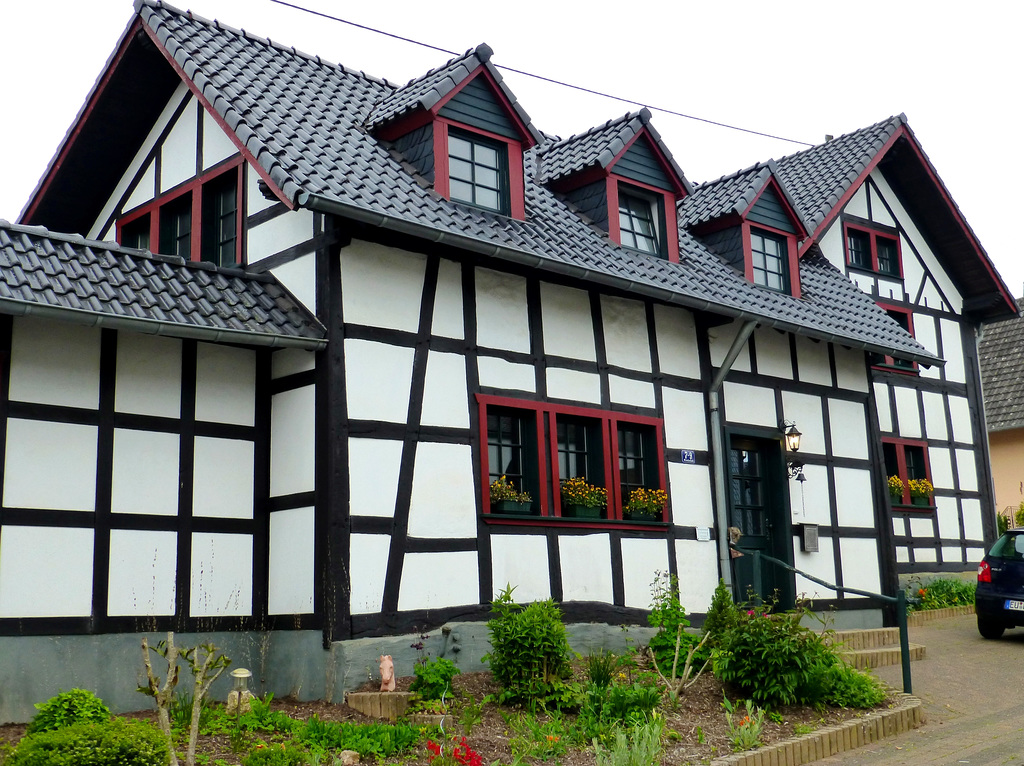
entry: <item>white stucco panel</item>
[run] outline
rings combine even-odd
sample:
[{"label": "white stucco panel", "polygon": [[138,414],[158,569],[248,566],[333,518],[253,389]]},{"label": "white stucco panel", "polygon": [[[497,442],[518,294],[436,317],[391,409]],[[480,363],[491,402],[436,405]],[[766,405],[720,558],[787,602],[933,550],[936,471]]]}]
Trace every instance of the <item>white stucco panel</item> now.
[{"label": "white stucco panel", "polygon": [[409,513],[408,534],[413,537],[471,538],[476,536],[477,501],[475,491],[471,446],[461,444],[449,444],[421,441],[417,446]]},{"label": "white stucco panel", "polygon": [[870,219],[867,200],[868,188],[866,184],[862,184],[850,199],[847,204],[843,209],[843,213],[847,215],[857,216],[863,219]]},{"label": "white stucco panel", "polygon": [[[938,345],[936,325],[936,319],[930,316],[916,315],[914,322],[914,333],[915,339],[929,351],[934,354],[938,355]],[[937,379],[941,377],[942,367],[938,366],[925,367],[924,365],[919,365],[919,373],[921,377]]]},{"label": "white stucco panel", "polygon": [[663,388],[664,425],[666,445],[669,449],[705,450],[708,448],[707,429],[707,419],[703,394],[699,392],[683,391],[675,389]]},{"label": "white stucco panel", "polygon": [[196,176],[197,160],[196,154],[198,129],[197,122],[197,102],[191,97],[164,141],[161,150],[161,173],[160,188],[162,193],[181,183]]},{"label": "white stucco panel", "polygon": [[789,379],[793,379],[793,369],[789,338],[788,334],[772,329],[759,329],[754,331],[754,344],[757,364],[758,374]]},{"label": "white stucco panel", "polygon": [[838,524],[842,527],[856,527],[871,528],[875,527],[872,493],[872,475],[870,470],[852,468],[837,467],[834,469]]},{"label": "white stucco panel", "polygon": [[795,341],[797,353],[797,364],[799,379],[803,382],[831,386],[832,382],[832,377],[828,351],[830,344],[802,336],[796,336]]},{"label": "white stucco panel", "polygon": [[602,320],[608,364],[642,372],[648,372],[652,369],[649,339],[645,307],[642,302],[604,295],[601,299]]},{"label": "white stucco panel", "polygon": [[879,428],[882,433],[890,433],[894,432],[892,420],[889,393],[889,385],[875,382],[873,386],[877,417],[879,422]]},{"label": "white stucco panel", "polygon": [[609,375],[609,382],[610,398],[612,402],[653,409],[655,405],[655,393],[653,384],[649,382],[636,380],[613,375]]},{"label": "white stucco panel", "polygon": [[177,434],[124,429],[114,429],[111,510],[115,513],[138,513],[152,515],[178,515],[179,482],[179,465],[180,438]]},{"label": "white stucco panel", "polygon": [[350,496],[350,514],[355,515],[389,517],[394,515],[403,448],[402,441],[358,438],[349,438]]},{"label": "white stucco panel", "polygon": [[914,548],[915,562],[919,564],[924,563],[932,563],[937,562],[937,552],[933,547],[927,546],[919,547],[915,545]]},{"label": "white stucco panel", "polygon": [[374,420],[403,423],[407,421],[414,354],[414,349],[349,338],[344,341],[348,413],[351,419]]},{"label": "white stucco panel", "polygon": [[255,397],[256,359],[254,351],[199,342],[197,350],[196,393],[196,420],[251,426],[255,425]]},{"label": "white stucco panel", "polygon": [[[806,553],[800,550],[799,540],[794,539],[794,567],[822,580],[832,583],[836,583],[836,576],[833,549],[834,542],[832,538],[824,537],[819,537],[819,551],[815,553]],[[834,598],[838,595],[834,589],[827,588],[798,574],[795,578],[795,590],[798,597],[802,597],[819,599],[824,598]]]},{"label": "white stucco panel", "polygon": [[18,317],[14,319],[10,365],[10,400],[94,409],[98,407],[99,385],[100,330],[61,322]]},{"label": "white stucco panel", "polygon": [[787,420],[796,423],[801,434],[800,453],[825,455],[825,437],[822,410],[822,398],[815,396],[784,391],[782,395],[783,407],[783,417]]},{"label": "white stucco panel", "polygon": [[204,112],[203,118],[202,155],[203,169],[208,169],[220,162],[236,155],[238,150],[212,116]]},{"label": "white stucco panel", "polygon": [[928,447],[928,462],[930,470],[931,481],[936,488],[947,489],[953,489],[953,478],[951,458],[949,449],[945,447]]},{"label": "white stucco panel", "polygon": [[405,556],[398,606],[399,611],[429,609],[475,604],[480,603],[479,572],[478,560],[475,552],[447,552],[443,553],[410,553]]},{"label": "white stucco panel", "polygon": [[932,538],[935,534],[934,523],[932,519],[928,517],[909,517],[909,530],[911,536],[920,540]]},{"label": "white stucco panel", "polygon": [[708,466],[673,463],[668,463],[668,472],[671,518],[676,525],[714,527],[710,471]]},{"label": "white stucco panel", "polygon": [[959,487],[962,491],[973,492],[978,491],[978,476],[974,450],[969,450],[957,449],[955,451],[957,466],[957,471],[959,482]]},{"label": "white stucco panel", "polygon": [[536,372],[534,366],[514,363],[495,357],[479,356],[477,360],[480,386],[521,391],[536,392]]},{"label": "white stucco panel", "polygon": [[252,441],[196,436],[194,442],[193,516],[248,519],[253,518],[254,491],[254,445]]},{"label": "white stucco panel", "polygon": [[314,314],[317,310],[316,297],[316,264],[314,254],[308,253],[292,259],[271,269],[271,274],[288,290],[291,295],[309,311]]},{"label": "white stucco panel", "polygon": [[659,359],[659,365],[662,372],[699,380],[701,375],[696,338],[697,334],[693,314],[682,309],[656,304],[654,310]]},{"label": "white stucco panel", "polygon": [[389,559],[391,537],[386,535],[352,534],[350,542],[350,558],[351,610],[353,614],[379,613],[382,609],[383,594]]},{"label": "white stucco panel", "polygon": [[948,398],[954,441],[973,443],[975,439],[972,427],[969,404],[967,398],[950,395]]},{"label": "white stucco panel", "polygon": [[508,584],[515,587],[513,596],[517,603],[529,603],[550,598],[550,567],[546,537],[541,535],[502,535],[491,535],[492,586],[493,592],[490,598],[495,599]]},{"label": "white stucco panel", "polygon": [[961,509],[963,521],[965,539],[972,541],[980,541],[984,540],[981,503],[979,499],[975,498],[966,498],[961,501]]},{"label": "white stucco panel", "polygon": [[276,379],[306,371],[315,370],[316,360],[315,354],[309,351],[294,349],[279,349],[274,352],[271,359],[272,373],[272,378]]},{"label": "white stucco panel", "polygon": [[942,340],[942,347],[943,357],[946,361],[944,369],[946,380],[957,382],[965,382],[966,378],[964,369],[963,350],[960,325],[952,320],[940,319],[939,323]]},{"label": "white stucco panel", "polygon": [[843,585],[877,593],[881,592],[879,566],[878,540],[871,538],[863,539],[857,538],[840,538],[839,542],[841,559],[843,571]]},{"label": "white stucco panel", "polygon": [[364,241],[354,241],[351,245],[341,250],[341,270],[343,310],[345,322],[414,332],[418,331],[426,268],[426,256]]},{"label": "white stucco panel", "polygon": [[8,507],[90,511],[95,510],[97,441],[97,428],[93,426],[26,420],[12,418],[8,420],[4,477],[3,504]]},{"label": "white stucco panel", "polygon": [[76,617],[92,615],[92,593],[94,534],[92,529],[49,527],[29,527],[4,525],[0,533],[0,617]]},{"label": "white stucco panel", "polygon": [[111,616],[169,616],[175,613],[177,536],[174,531],[130,530],[115,529],[110,531],[110,556],[108,574],[108,592],[107,613]]},{"label": "white stucco panel", "polygon": [[270,496],[278,496],[314,490],[315,456],[315,393],[313,385],[300,388],[274,395],[272,399],[270,455]]},{"label": "white stucco panel", "polygon": [[[709,350],[712,366],[717,369],[721,366],[742,325],[738,320],[731,323],[708,329]],[[747,372],[751,371],[749,345],[749,340],[741,349],[732,366],[733,370]]]},{"label": "white stucco panel", "polygon": [[546,371],[548,396],[552,398],[600,404],[601,398],[600,376],[596,374],[561,368],[548,367]]},{"label": "white stucco panel", "polygon": [[478,267],[475,272],[476,284],[477,344],[482,347],[529,353],[531,348],[526,288],[526,282],[524,278]]},{"label": "white stucco panel", "polygon": [[957,499],[952,497],[934,497],[939,537],[956,540],[961,538],[960,517]]},{"label": "white stucco panel", "polygon": [[465,335],[463,306],[462,277],[461,267],[458,263],[441,259],[439,266],[431,329],[433,335],[451,338],[462,339]]},{"label": "white stucco panel", "polygon": [[772,389],[758,387],[726,381],[722,388],[725,407],[726,421],[731,423],[752,424],[770,427],[777,427],[779,420],[776,410],[774,393]]},{"label": "white stucco panel", "polygon": [[122,208],[126,211],[130,211],[154,199],[155,195],[155,184],[156,180],[155,171],[155,164],[150,162],[140,177],[138,182]]},{"label": "white stucco panel", "polygon": [[805,465],[803,471],[806,481],[802,483],[792,480],[788,481],[791,517],[794,523],[812,523],[822,525],[830,525],[830,505],[828,489],[828,474],[825,466],[815,465]]},{"label": "white stucco panel", "polygon": [[194,617],[235,616],[247,616],[252,614],[253,540],[251,535],[195,532],[192,536],[192,553],[190,614]]},{"label": "white stucco panel", "polygon": [[541,282],[541,299],[544,345],[544,354],[596,362],[596,350],[593,321],[591,312],[589,295],[587,291]]},{"label": "white stucco panel", "polygon": [[868,441],[866,429],[865,405],[855,402],[830,399],[828,403],[833,454],[840,457],[868,458]]},{"label": "white stucco panel", "polygon": [[254,227],[249,228],[247,232],[247,254],[250,266],[267,257],[310,240],[314,234],[314,221],[312,212],[306,208],[282,213]]},{"label": "white stucco panel", "polygon": [[689,612],[707,612],[719,580],[719,565],[717,555],[717,545],[715,541],[701,541],[680,539],[675,541],[675,551],[681,602]]},{"label": "white stucco panel", "polygon": [[427,361],[420,422],[425,425],[458,428],[469,428],[469,405],[465,357],[459,354],[430,351]]},{"label": "white stucco panel", "polygon": [[844,348],[840,346],[833,346],[834,350],[837,384],[839,388],[858,391],[866,392],[869,387],[865,356],[863,351]]},{"label": "white stucco panel", "polygon": [[940,550],[943,563],[963,563],[964,557],[961,548],[949,546],[942,546]]},{"label": "white stucco panel", "polygon": [[270,614],[305,614],[314,612],[315,513],[312,507],[271,512],[270,516],[269,543],[268,610]]},{"label": "white stucco panel", "polygon": [[255,168],[250,164],[245,174],[246,178],[246,194],[247,212],[250,216],[269,208],[279,203],[276,197],[272,199],[267,199],[263,194],[259,187],[259,183],[261,177]]},{"label": "white stucco panel", "polygon": [[181,390],[181,341],[177,339],[143,335],[129,332],[118,332],[117,345],[115,411],[175,418],[180,417]]},{"label": "white stucco panel", "polygon": [[903,437],[912,438],[920,438],[922,434],[920,414],[917,395],[917,389],[900,386],[893,386],[899,430],[899,434]]},{"label": "white stucco panel", "polygon": [[593,534],[576,536],[562,535],[558,539],[563,590],[563,601],[590,601],[611,604],[613,599],[610,542],[608,534]]},{"label": "white stucco panel", "polygon": [[846,265],[845,260],[845,245],[842,230],[842,226],[840,220],[834,220],[824,234],[820,235],[818,240],[822,251],[828,261],[840,271],[845,272]]},{"label": "white stucco panel", "polygon": [[945,399],[944,394],[924,391],[922,396],[925,420],[925,434],[927,438],[945,440],[949,437],[946,422]]},{"label": "white stucco panel", "polygon": [[620,541],[623,567],[624,597],[625,606],[629,608],[650,609],[652,601],[652,584],[656,578],[656,573],[669,571],[668,547],[665,541],[655,539],[625,538]]}]

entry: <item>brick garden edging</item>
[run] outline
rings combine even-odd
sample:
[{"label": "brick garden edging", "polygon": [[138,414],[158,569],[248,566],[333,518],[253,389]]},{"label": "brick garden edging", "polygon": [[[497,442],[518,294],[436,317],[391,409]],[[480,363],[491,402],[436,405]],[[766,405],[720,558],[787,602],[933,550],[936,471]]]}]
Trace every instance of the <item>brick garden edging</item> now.
[{"label": "brick garden edging", "polygon": [[914,696],[897,693],[898,706],[894,708],[871,713],[861,718],[854,719],[780,742],[773,745],[718,758],[711,761],[712,766],[798,766],[861,747],[885,738],[892,737],[918,727],[926,721],[921,700]]},{"label": "brick garden edging", "polygon": [[967,605],[940,609],[911,612],[908,616],[908,626],[919,626],[925,623],[933,620],[957,616],[967,615],[976,613],[973,605]]}]

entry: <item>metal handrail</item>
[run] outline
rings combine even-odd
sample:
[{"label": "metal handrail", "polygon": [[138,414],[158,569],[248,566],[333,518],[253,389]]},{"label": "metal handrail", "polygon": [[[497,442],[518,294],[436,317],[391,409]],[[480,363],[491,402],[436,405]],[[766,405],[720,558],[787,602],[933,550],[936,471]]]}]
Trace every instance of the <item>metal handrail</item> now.
[{"label": "metal handrail", "polygon": [[758,550],[742,548],[732,544],[730,547],[740,553],[752,555],[753,561],[754,592],[761,593],[761,559],[764,559],[782,568],[839,593],[850,593],[879,599],[886,603],[896,604],[897,622],[900,634],[903,693],[912,694],[912,685],[910,661],[909,638],[907,619],[907,608],[908,600],[904,590],[899,589],[896,596],[889,596],[860,589],[836,585],[823,580],[798,569],[787,563]]}]

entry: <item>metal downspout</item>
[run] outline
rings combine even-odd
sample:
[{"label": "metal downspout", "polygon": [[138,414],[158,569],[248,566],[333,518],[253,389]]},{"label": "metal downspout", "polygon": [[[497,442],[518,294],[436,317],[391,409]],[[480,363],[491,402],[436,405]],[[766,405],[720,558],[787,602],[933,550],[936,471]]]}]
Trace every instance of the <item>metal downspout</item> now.
[{"label": "metal downspout", "polygon": [[728,512],[723,431],[719,391],[736,358],[757,324],[753,319],[743,324],[711,383],[708,394],[711,437],[712,443],[712,459],[715,477],[715,501],[718,532],[717,537],[720,568],[721,576],[727,587],[732,588],[731,569],[731,561],[728,536]]}]

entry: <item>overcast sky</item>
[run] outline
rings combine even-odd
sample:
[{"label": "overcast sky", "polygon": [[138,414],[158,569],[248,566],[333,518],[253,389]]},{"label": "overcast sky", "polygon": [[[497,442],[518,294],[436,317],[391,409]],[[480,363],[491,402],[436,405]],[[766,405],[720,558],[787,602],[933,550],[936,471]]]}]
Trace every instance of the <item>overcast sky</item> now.
[{"label": "overcast sky", "polygon": [[[1021,296],[1024,273],[1011,185],[1021,165],[1021,125],[1024,48],[1020,41],[1024,4],[984,1],[966,4],[866,0],[858,3],[722,0],[627,3],[502,3],[461,0],[366,2],[294,0],[299,5],[459,53],[484,41],[496,51],[493,62],[675,111],[810,143],[821,143],[826,134],[841,135],[902,112],[1013,294]],[[0,218],[16,220],[134,12],[129,0],[5,0],[0,25],[0,74],[4,85],[0,113]],[[404,82],[447,60],[447,55],[263,0],[180,0],[179,7],[392,81]],[[757,137],[654,111],[654,124],[691,182],[704,182],[765,159],[781,157],[803,148],[800,144]],[[573,91],[507,72],[505,78],[539,130],[566,136],[638,108],[632,104]]]}]

